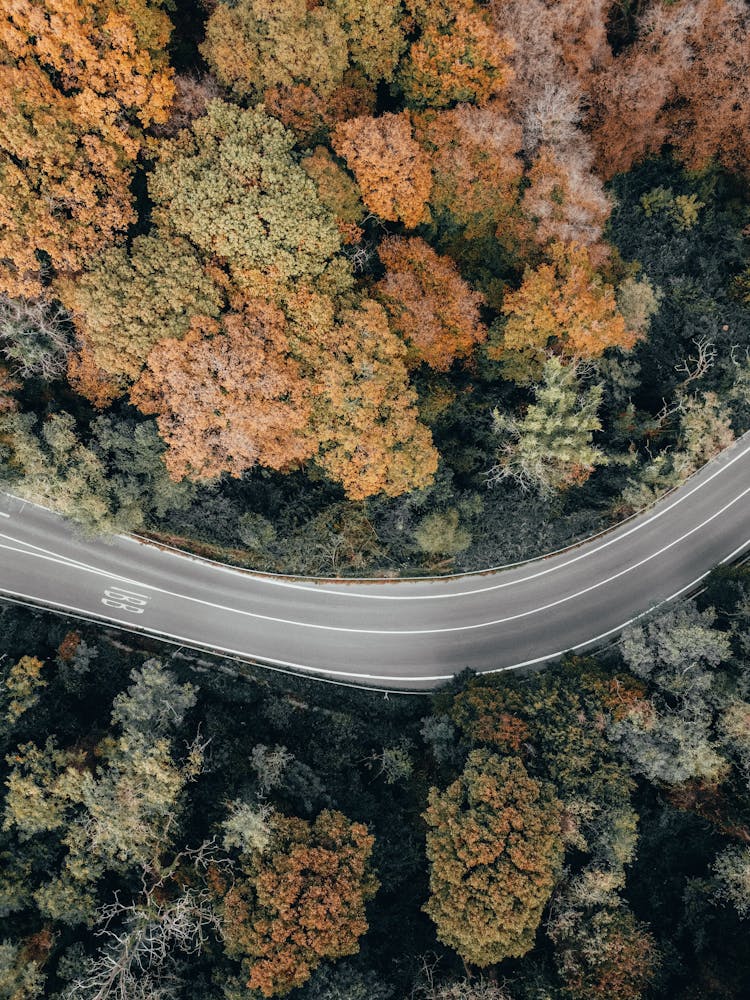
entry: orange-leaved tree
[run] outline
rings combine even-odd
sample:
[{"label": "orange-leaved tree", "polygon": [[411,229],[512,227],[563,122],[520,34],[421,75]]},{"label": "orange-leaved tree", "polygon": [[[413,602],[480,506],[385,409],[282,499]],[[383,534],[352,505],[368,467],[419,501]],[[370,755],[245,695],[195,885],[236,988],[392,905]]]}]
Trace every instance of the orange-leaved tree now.
[{"label": "orange-leaved tree", "polygon": [[427,206],[432,182],[429,159],[414,138],[411,118],[407,110],[397,114],[387,113],[378,117],[361,116],[338,124],[333,132],[332,143],[336,152],[345,159],[360,187],[365,205],[376,215],[387,221],[401,221],[410,229],[429,218]]},{"label": "orange-leaved tree", "polygon": [[351,822],[341,812],[326,810],[311,824],[301,819],[274,816],[271,825],[271,840],[265,851],[245,855],[241,860],[243,872],[223,896],[223,933],[228,954],[241,960],[249,975],[248,987],[268,997],[284,995],[305,983],[323,960],[354,954],[359,950],[358,939],[369,929],[364,905],[377,891],[378,883],[371,870],[370,861],[374,840],[362,823]]},{"label": "orange-leaved tree", "polygon": [[484,968],[508,957],[519,957],[531,950],[543,910],[553,889],[562,858],[561,806],[548,784],[531,778],[519,757],[499,757],[483,749],[470,752],[464,772],[443,792],[431,788],[424,818],[427,825],[427,854],[430,864],[430,899],[424,908],[436,925],[438,939],[456,950],[464,961]]},{"label": "orange-leaved tree", "polygon": [[439,255],[420,237],[406,239],[388,238],[381,242],[378,252],[386,271],[384,278],[375,286],[376,295],[386,308],[393,328],[407,344],[407,362],[412,368],[423,362],[438,371],[447,371],[455,360],[469,356],[474,347],[486,338],[487,331],[479,316],[479,309],[483,302],[483,295],[472,290],[461,277],[455,264],[449,257]]},{"label": "orange-leaved tree", "polygon": [[537,380],[549,351],[569,358],[595,358],[609,347],[632,348],[638,335],[629,329],[617,306],[614,288],[603,280],[593,267],[588,249],[582,245],[554,243],[548,249],[550,261],[534,269],[527,269],[520,288],[507,294],[503,306],[505,320],[501,342],[488,349],[491,356],[502,360],[510,377],[524,385]]},{"label": "orange-leaved tree", "polygon": [[146,414],[156,414],[160,432],[169,447],[164,459],[172,478],[210,479],[227,472],[235,477],[257,464],[276,469],[287,469],[313,455],[317,442],[310,429],[310,393],[295,362],[290,356],[283,312],[267,302],[247,300],[238,302],[219,321],[196,316],[183,340],[171,338],[162,341],[149,353],[146,369],[131,390],[131,400]]},{"label": "orange-leaved tree", "polygon": [[659,151],[667,141],[692,168],[702,168],[714,157],[730,170],[746,171],[750,155],[750,11],[743,0],[681,0],[672,4],[652,3],[641,18],[637,39],[589,82],[592,134],[598,149],[599,165],[606,176],[627,170],[646,153]]},{"label": "orange-leaved tree", "polygon": [[59,272],[75,272],[134,220],[130,183],[144,128],[167,119],[174,90],[166,50],[171,24],[156,2],[133,0],[126,4],[111,0],[13,0],[0,19],[0,290],[12,295],[39,295],[49,266]]}]

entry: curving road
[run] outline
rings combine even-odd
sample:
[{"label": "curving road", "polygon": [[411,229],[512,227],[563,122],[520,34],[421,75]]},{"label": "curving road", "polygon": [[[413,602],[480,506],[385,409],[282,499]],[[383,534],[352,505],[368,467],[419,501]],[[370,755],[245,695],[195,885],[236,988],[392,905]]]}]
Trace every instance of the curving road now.
[{"label": "curving road", "polygon": [[541,663],[565,652],[595,646],[656,605],[690,591],[718,563],[731,560],[750,547],[750,433],[739,440],[658,505],[609,532],[564,552],[498,571],[437,580],[337,583],[262,577],[120,536],[110,540],[81,538],[67,522],[43,508],[0,494],[0,594],[192,645],[365,686],[407,691],[435,687],[465,667],[488,671]]}]

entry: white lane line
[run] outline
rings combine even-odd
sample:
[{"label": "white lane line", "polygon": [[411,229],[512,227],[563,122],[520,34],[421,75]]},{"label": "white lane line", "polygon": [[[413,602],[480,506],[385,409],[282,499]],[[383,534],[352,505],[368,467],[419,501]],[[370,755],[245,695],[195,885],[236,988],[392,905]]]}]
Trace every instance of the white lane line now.
[{"label": "white lane line", "polygon": [[10,518],[10,515],[11,514],[0,511],[0,515],[1,517]]},{"label": "white lane line", "polygon": [[457,632],[464,632],[501,625],[550,610],[609,584],[646,564],[687,539],[720,516],[750,493],[750,486],[741,493],[707,518],[674,540],[635,563],[596,583],[550,603],[500,619],[463,625],[432,629],[398,630],[356,628],[290,620],[231,607],[188,595],[176,593],[153,585],[114,574],[110,574],[82,563],[76,564],[51,554],[47,555],[22,549],[0,544],[0,548],[25,555],[103,576],[113,581],[125,583],[169,597],[187,601],[217,610],[277,624],[323,631],[356,634],[400,636],[445,634]]},{"label": "white lane line", "polygon": [[[668,505],[637,522],[625,531],[619,532],[616,527],[612,529],[612,536],[600,544],[587,547],[585,539],[579,544],[580,552],[566,561],[557,563],[525,576],[481,587],[444,593],[414,595],[360,592],[348,589],[357,584],[356,577],[338,589],[315,583],[299,583],[256,575],[249,571],[242,572],[236,568],[196,557],[189,553],[178,555],[169,552],[164,554],[177,559],[192,559],[196,562],[216,570],[230,573],[237,578],[250,578],[262,584],[317,593],[369,600],[414,601],[452,599],[490,592],[526,583],[568,567],[626,539],[672,511],[740,460],[750,453],[750,445],[720,466],[704,479],[677,497]],[[440,580],[431,581],[409,578],[401,580],[384,580],[379,583],[359,584],[379,589],[395,585],[403,586],[421,583],[442,585]],[[121,534],[119,538],[141,545],[145,543]],[[503,569],[498,567],[497,572],[502,573]]]},{"label": "white lane line", "polygon": [[[445,681],[453,678],[455,673],[436,675],[420,675],[413,677],[405,677],[393,674],[383,675],[313,667],[245,651],[206,643],[181,635],[138,625],[129,620],[107,617],[69,605],[56,604],[51,607],[82,616],[84,620],[96,622],[111,622],[124,626],[127,630],[136,634],[146,633],[204,649],[272,665],[329,677],[345,677],[364,680],[394,683],[411,681],[415,683]],[[483,674],[502,672],[539,664],[562,657],[567,653],[586,649],[619,632],[695,587],[711,573],[710,569],[665,599],[603,633],[561,650],[501,667],[478,670]],[[41,599],[5,589],[0,586],[0,592],[34,603],[39,606]],[[728,562],[750,547],[750,537],[721,562]]]}]

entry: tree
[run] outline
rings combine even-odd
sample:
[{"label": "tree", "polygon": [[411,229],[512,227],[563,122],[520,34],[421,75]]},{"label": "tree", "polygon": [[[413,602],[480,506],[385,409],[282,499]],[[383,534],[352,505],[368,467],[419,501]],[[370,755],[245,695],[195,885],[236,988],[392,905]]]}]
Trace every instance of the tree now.
[{"label": "tree", "polygon": [[747,919],[750,915],[750,849],[745,845],[731,845],[718,854],[712,866],[716,883],[715,894],[718,899],[729,902],[734,908],[741,919]]},{"label": "tree", "polygon": [[558,901],[547,930],[556,947],[555,960],[567,990],[577,1000],[593,998],[628,1000],[641,1000],[652,982],[658,967],[660,957],[653,934],[616,898],[611,905],[597,906],[577,897],[574,892]]},{"label": "tree", "polygon": [[406,45],[400,0],[328,0],[328,4],[336,14],[347,40],[351,64],[364,74],[372,82],[384,81],[391,83],[401,55]]},{"label": "tree", "polygon": [[591,126],[604,176],[627,170],[648,152],[657,152],[668,141],[692,169],[705,167],[714,156],[729,170],[745,170],[750,138],[750,90],[747,85],[749,62],[747,40],[750,22],[746,5],[738,0],[702,0],[682,3],[650,5],[643,14],[635,42],[591,80],[592,111]]},{"label": "tree", "polygon": [[38,377],[48,381],[57,378],[64,373],[68,354],[72,346],[71,324],[69,316],[59,305],[44,299],[13,299],[0,294],[0,353],[20,378]]},{"label": "tree", "polygon": [[103,873],[158,873],[161,868],[162,856],[170,847],[176,834],[175,818],[179,811],[185,787],[201,771],[204,747],[197,741],[189,744],[183,760],[174,755],[171,741],[186,712],[196,701],[193,687],[181,684],[157,661],[151,661],[131,674],[133,685],[116,703],[113,720],[121,732],[104,740],[91,755],[79,746],[61,751],[50,738],[43,749],[32,743],[19,747],[13,755],[5,811],[5,828],[15,830],[21,839],[62,828],[61,845],[67,849],[60,870],[54,871],[34,895],[40,911],[51,918],[72,924],[93,919],[95,906],[92,888]]},{"label": "tree", "polygon": [[37,961],[28,959],[22,946],[9,940],[5,940],[0,943],[0,996],[9,1000],[36,1000],[43,995],[45,988],[45,978]]},{"label": "tree", "polygon": [[93,434],[88,444],[83,444],[71,414],[59,413],[40,423],[30,414],[11,413],[0,420],[0,438],[9,462],[5,473],[16,492],[34,501],[46,504],[81,524],[86,531],[112,532],[142,529],[151,519],[188,506],[193,494],[190,485],[176,485],[169,479],[162,457],[165,448],[152,421],[140,423],[106,417],[99,418],[92,423]]},{"label": "tree", "polygon": [[241,861],[244,876],[226,891],[223,902],[223,928],[228,954],[243,959],[249,971],[249,988],[258,990],[265,996],[283,995],[306,982],[324,958],[333,959],[357,952],[359,938],[367,929],[365,903],[377,892],[378,884],[368,864],[374,841],[364,825],[350,822],[341,812],[325,810],[310,824],[303,820],[276,816],[273,821],[273,840],[265,852],[244,855]]},{"label": "tree", "polygon": [[423,517],[414,530],[414,537],[421,551],[432,557],[438,556],[452,557],[465,550],[471,545],[472,535],[466,528],[460,525],[459,512],[456,508],[451,508],[444,512],[436,511]]},{"label": "tree", "polygon": [[294,136],[260,106],[247,110],[219,101],[211,101],[205,116],[195,121],[191,133],[184,133],[176,140],[162,144],[158,162],[149,180],[149,191],[156,204],[153,220],[163,229],[187,237],[207,258],[216,257],[227,265],[235,283],[244,288],[263,289],[296,279],[312,280],[321,275],[340,247],[340,240],[333,218],[320,202],[314,184],[300,166],[293,152]]},{"label": "tree", "polygon": [[132,0],[126,6],[114,0],[97,3],[87,0],[18,0],[0,23],[0,116],[3,121],[0,144],[0,291],[12,296],[39,296],[50,267],[64,273],[76,272],[134,220],[130,185],[145,126],[166,120],[174,89],[165,51],[171,24],[156,2]]},{"label": "tree", "polygon": [[428,428],[419,422],[415,391],[409,387],[404,361],[405,347],[389,328],[385,311],[375,301],[364,299],[354,308],[342,310],[335,325],[329,328],[324,341],[313,347],[314,354],[325,359],[324,366],[317,360],[320,400],[318,431],[322,443],[318,463],[336,481],[341,482],[349,498],[355,500],[382,493],[392,497],[429,485],[437,469],[437,456]]},{"label": "tree", "polygon": [[338,124],[332,133],[332,144],[335,151],[345,159],[361,190],[364,203],[374,214],[387,221],[402,221],[407,228],[413,228],[430,216],[427,207],[431,185],[431,176],[429,160],[414,138],[411,119],[408,110],[397,114],[387,113],[378,117],[362,116]]},{"label": "tree", "polygon": [[599,245],[604,227],[610,213],[610,202],[599,179],[590,171],[590,163],[570,154],[562,156],[547,144],[539,148],[528,174],[529,185],[524,193],[522,201],[523,210],[531,217],[534,225],[534,239],[543,246],[550,242],[576,244],[589,248],[589,256],[591,260],[602,259],[609,251]]},{"label": "tree", "polygon": [[522,383],[532,381],[543,365],[547,351],[551,349],[567,358],[596,358],[609,347],[632,348],[637,334],[627,328],[624,318],[618,311],[614,288],[602,280],[593,267],[589,252],[583,245],[554,243],[549,248],[550,263],[544,263],[534,270],[527,269],[520,289],[508,293],[503,304],[503,313],[506,319],[502,332],[502,343],[489,348],[490,356],[501,359],[514,380]]},{"label": "tree", "polygon": [[362,231],[358,224],[364,219],[365,211],[358,187],[348,174],[336,163],[327,148],[323,146],[317,146],[312,152],[301,160],[301,165],[307,174],[314,180],[321,203],[328,209],[335,218],[344,243],[356,243],[362,238]]},{"label": "tree", "polygon": [[59,283],[59,293],[74,316],[79,335],[96,364],[122,384],[138,378],[152,346],[168,338],[181,339],[189,328],[192,317],[198,315],[217,316],[223,301],[222,293],[203,267],[196,253],[185,239],[173,239],[157,230],[146,236],[136,237],[129,251],[123,247],[109,249],[76,282]]},{"label": "tree", "polygon": [[416,16],[423,30],[413,43],[399,73],[399,82],[409,105],[416,108],[426,107],[441,108],[462,102],[471,102],[481,105],[503,92],[510,74],[506,59],[512,48],[508,40],[497,33],[485,12],[469,0],[451,0],[433,7],[422,5]]},{"label": "tree", "polygon": [[524,166],[519,155],[521,148],[521,129],[506,113],[501,101],[492,101],[482,108],[464,104],[441,112],[427,111],[415,117],[415,129],[418,140],[429,156],[433,175],[430,203],[433,217],[438,224],[449,227],[465,227],[464,237],[468,242],[496,235],[505,244],[513,248],[521,222],[517,212],[518,192]]},{"label": "tree", "polygon": [[646,625],[630,625],[622,634],[621,652],[626,665],[635,675],[656,685],[663,692],[682,700],[703,699],[709,695],[714,681],[712,670],[731,657],[732,649],[729,635],[715,628],[716,614],[712,607],[699,612],[694,604],[690,603],[666,612]]},{"label": "tree", "polygon": [[499,758],[484,750],[471,751],[463,774],[443,792],[431,788],[424,818],[428,826],[427,853],[430,864],[430,898],[424,909],[436,924],[439,940],[455,949],[466,962],[485,967],[509,957],[520,957],[531,949],[544,907],[552,891],[562,855],[560,835],[560,805],[548,786],[531,778],[519,758]]},{"label": "tree", "polygon": [[286,87],[302,84],[309,86],[316,95],[326,98],[341,81],[348,64],[347,40],[336,15],[327,4],[308,5],[304,0],[238,0],[237,4],[218,3],[206,23],[206,36],[200,50],[222,84],[231,88],[238,97],[261,101],[266,90],[277,86]]},{"label": "tree", "polygon": [[392,327],[407,344],[407,362],[412,368],[423,362],[438,371],[446,371],[455,360],[469,356],[473,348],[486,338],[487,331],[479,316],[479,310],[484,301],[482,294],[473,291],[461,277],[455,264],[449,257],[439,255],[420,237],[406,239],[389,238],[382,241],[377,251],[386,269],[385,277],[376,285],[375,293],[387,310]]},{"label": "tree", "polygon": [[232,89],[237,96],[254,100],[277,100],[281,95],[306,94],[314,101],[326,101],[342,83],[347,69],[352,67],[374,83],[391,80],[405,43],[400,18],[400,5],[397,1],[355,3],[351,0],[333,0],[312,4],[297,0],[270,3],[266,0],[240,0],[236,3],[217,3],[206,25],[206,38],[200,49],[222,84]]},{"label": "tree", "polygon": [[535,389],[535,403],[529,406],[521,419],[494,410],[494,424],[496,433],[504,437],[498,456],[498,462],[490,471],[490,482],[513,481],[525,491],[534,491],[544,496],[585,481],[596,467],[607,463],[606,455],[592,443],[592,434],[602,428],[597,413],[602,397],[602,385],[595,385],[580,391],[578,366],[563,364],[559,358],[553,356],[545,363],[541,382]]},{"label": "tree", "polygon": [[11,666],[0,685],[0,698],[4,704],[3,707],[7,726],[12,727],[24,713],[35,706],[39,700],[40,694],[40,689],[47,686],[48,682],[42,675],[43,661],[35,657],[22,656],[15,665]]},{"label": "tree", "polygon": [[158,427],[169,448],[164,459],[171,476],[175,478],[211,479],[227,472],[236,477],[257,464],[284,470],[311,457],[318,444],[310,428],[311,412],[310,394],[296,362],[288,356],[289,346],[283,313],[273,305],[258,301],[237,301],[233,310],[223,315],[220,322],[197,317],[183,340],[168,339],[155,346],[148,358],[147,367],[131,391],[131,399],[146,414],[157,414]]}]

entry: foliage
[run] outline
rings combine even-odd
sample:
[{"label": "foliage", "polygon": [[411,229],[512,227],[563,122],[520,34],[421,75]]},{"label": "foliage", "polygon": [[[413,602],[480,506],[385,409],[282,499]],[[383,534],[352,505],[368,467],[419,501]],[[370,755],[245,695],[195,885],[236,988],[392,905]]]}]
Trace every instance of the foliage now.
[{"label": "foliage", "polygon": [[152,348],[160,342],[169,338],[181,339],[189,328],[192,317],[199,315],[217,316],[222,304],[222,294],[202,267],[195,252],[186,240],[166,238],[157,231],[147,236],[136,237],[129,251],[120,247],[108,251],[76,281],[59,285],[60,295],[74,316],[79,335],[98,366],[121,382],[130,382],[138,377]]},{"label": "foliage", "polygon": [[187,238],[207,257],[217,256],[229,269],[234,280],[244,288],[300,278],[312,279],[320,276],[341,244],[333,220],[317,197],[315,186],[293,156],[294,137],[260,106],[246,110],[222,101],[211,101],[204,116],[194,122],[191,131],[161,145],[159,161],[149,179],[149,193],[155,202],[154,221],[163,228]]},{"label": "foliage", "polygon": [[561,855],[560,826],[560,805],[548,786],[530,777],[520,759],[500,758],[487,751],[472,751],[462,775],[443,792],[432,788],[424,818],[428,826],[427,855],[430,862],[430,898],[424,909],[435,922],[439,939],[454,948],[466,962],[485,967],[510,956],[522,956],[532,948],[543,908],[551,893]]},{"label": "foliage", "polygon": [[234,310],[223,315],[219,323],[202,317],[194,321],[183,340],[167,339],[158,344],[149,355],[146,369],[131,391],[131,399],[146,414],[157,414],[158,427],[169,448],[164,460],[174,480],[188,476],[194,479],[214,478],[224,472],[237,476],[257,463],[273,468],[286,468],[311,456],[315,449],[315,440],[309,431],[310,399],[296,363],[288,357],[288,344],[283,314],[271,304],[251,300],[237,303]]},{"label": "foliage", "polygon": [[478,316],[484,298],[465,283],[450,258],[440,256],[420,238],[413,237],[406,240],[388,239],[380,244],[378,252],[386,271],[385,277],[376,285],[376,294],[387,310],[392,328],[404,339],[408,347],[407,360],[413,367],[423,361],[436,371],[446,371],[456,359],[467,357],[475,346],[486,338],[486,329]]},{"label": "foliage", "polygon": [[520,288],[506,295],[502,313],[507,318],[502,331],[502,345],[493,347],[491,354],[503,361],[509,376],[521,383],[527,383],[535,378],[544,363],[546,351],[553,350],[568,358],[595,358],[611,347],[632,348],[636,339],[636,333],[628,329],[617,307],[614,288],[602,280],[593,267],[589,253],[584,246],[576,245],[553,244],[548,251],[552,262],[543,264],[534,270],[527,270]]},{"label": "foliage", "polygon": [[92,2],[88,0],[20,0],[9,9],[0,26],[0,116],[4,122],[0,137],[0,290],[11,296],[39,296],[50,266],[62,273],[76,272],[135,219],[130,187],[135,160],[143,141],[143,127],[166,120],[174,89],[165,51],[171,25],[158,4],[143,0]]},{"label": "foliage", "polygon": [[363,904],[376,893],[378,885],[368,866],[373,840],[362,824],[349,822],[340,812],[323,811],[312,825],[302,820],[277,817],[272,821],[273,839],[265,854],[247,860],[244,880],[229,889],[223,901],[223,927],[229,953],[249,960],[249,988],[258,990],[265,996],[283,995],[306,982],[324,958],[337,958],[358,951],[358,938],[368,929]]},{"label": "foliage", "polygon": [[371,212],[387,221],[402,221],[407,228],[413,228],[430,217],[427,207],[431,185],[430,161],[414,139],[411,118],[407,110],[398,114],[387,113],[377,117],[364,116],[351,119],[336,126],[332,136],[333,149],[343,158],[354,175],[361,190],[364,203]]},{"label": "foliage", "polygon": [[579,383],[579,368],[575,365],[565,365],[555,356],[548,358],[542,371],[542,381],[535,389],[535,403],[528,407],[522,419],[494,411],[496,433],[506,438],[498,453],[498,463],[490,471],[490,480],[495,483],[512,478],[523,490],[549,494],[585,481],[597,465],[606,464],[607,458],[592,442],[593,433],[602,427],[597,415],[602,397],[602,387],[597,384],[581,391]]}]

